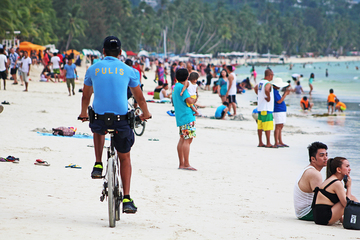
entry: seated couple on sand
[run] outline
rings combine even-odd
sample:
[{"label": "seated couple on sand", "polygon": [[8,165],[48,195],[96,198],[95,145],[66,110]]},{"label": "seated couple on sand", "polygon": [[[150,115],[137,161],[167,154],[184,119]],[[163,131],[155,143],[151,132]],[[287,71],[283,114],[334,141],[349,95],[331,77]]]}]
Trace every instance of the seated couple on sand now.
[{"label": "seated couple on sand", "polygon": [[167,93],[167,91],[169,88],[168,84],[166,83],[159,82],[159,84],[154,90],[154,99],[160,99],[162,101],[171,101],[171,93]]},{"label": "seated couple on sand", "polygon": [[[296,181],[294,188],[294,204],[296,216],[299,220],[315,221],[316,224],[327,225],[331,225],[339,220],[342,222],[344,210],[348,199],[358,202],[358,201],[351,193],[350,164],[346,158],[338,157],[332,158],[328,160],[327,151],[327,146],[320,142],[315,142],[308,146],[310,164],[305,168]],[[327,178],[323,183],[322,177],[320,172],[325,165],[327,168]],[[346,183],[346,191],[341,181],[342,181],[346,174],[349,180]]]}]

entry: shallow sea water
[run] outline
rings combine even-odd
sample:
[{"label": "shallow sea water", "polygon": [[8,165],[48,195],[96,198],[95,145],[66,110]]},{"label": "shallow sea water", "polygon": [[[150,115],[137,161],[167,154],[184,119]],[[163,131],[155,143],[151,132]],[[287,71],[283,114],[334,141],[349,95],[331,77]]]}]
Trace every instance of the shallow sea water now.
[{"label": "shallow sea water", "polygon": [[[329,128],[336,132],[336,136],[333,141],[326,142],[329,148],[329,157],[341,156],[347,158],[351,164],[353,184],[352,191],[355,196],[360,197],[360,70],[356,70],[356,66],[360,67],[360,61],[353,62],[325,62],[309,64],[294,64],[292,70],[289,70],[289,65],[270,66],[274,73],[275,77],[280,77],[284,81],[291,80],[292,87],[296,86],[290,75],[296,73],[305,75],[300,81],[305,93],[300,95],[292,94],[287,97],[285,101],[289,106],[287,111],[292,113],[301,114],[299,102],[304,95],[309,97],[309,89],[308,80],[311,73],[315,73],[315,80],[313,84],[314,89],[310,101],[314,103],[314,108],[310,114],[320,114],[327,113],[327,97],[331,87],[334,91],[334,95],[347,105],[347,110],[340,116],[318,117],[312,119],[326,128]],[[246,67],[242,66],[236,69],[237,79],[244,79],[250,75],[250,66]],[[257,75],[257,82],[261,79],[267,66],[263,67],[256,67]],[[325,76],[325,69],[328,69],[329,77]]]}]

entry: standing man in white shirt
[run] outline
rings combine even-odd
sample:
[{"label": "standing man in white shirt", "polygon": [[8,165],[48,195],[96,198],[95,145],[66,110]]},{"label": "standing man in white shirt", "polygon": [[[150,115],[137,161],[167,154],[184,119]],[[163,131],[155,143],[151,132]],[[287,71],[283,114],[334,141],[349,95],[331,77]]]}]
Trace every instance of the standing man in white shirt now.
[{"label": "standing man in white shirt", "polygon": [[1,46],[0,51],[0,80],[2,77],[4,85],[4,90],[6,90],[6,84],[7,74],[8,60],[4,52],[4,50]]},{"label": "standing man in white shirt", "polygon": [[233,116],[236,116],[236,95],[237,91],[236,86],[236,76],[232,65],[228,65],[227,67],[226,65],[226,70],[229,75],[228,80],[228,89],[226,95],[229,105],[229,113],[231,110],[232,107],[233,109]]},{"label": "standing man in white shirt", "polygon": [[51,57],[51,62],[54,74],[55,81],[55,83],[57,78],[58,82],[60,82],[60,77],[59,79],[60,71],[60,58],[57,56],[55,55]]},{"label": "standing man in white shirt", "polygon": [[[258,105],[257,109],[259,113],[258,116],[258,133],[259,143],[258,147],[277,148],[277,146],[272,145],[270,142],[270,134],[274,127],[273,122],[274,99],[273,94],[272,86],[270,82],[273,78],[273,74],[272,70],[268,69],[265,72],[265,77],[254,88],[255,92],[258,96]],[[262,132],[265,131],[266,139],[266,146],[262,140]]]},{"label": "standing man in white shirt", "polygon": [[29,75],[31,67],[32,62],[30,57],[28,57],[28,52],[26,51],[24,51],[24,56],[21,61],[21,70],[22,78],[25,83],[25,90],[23,91],[27,92],[28,91]]}]

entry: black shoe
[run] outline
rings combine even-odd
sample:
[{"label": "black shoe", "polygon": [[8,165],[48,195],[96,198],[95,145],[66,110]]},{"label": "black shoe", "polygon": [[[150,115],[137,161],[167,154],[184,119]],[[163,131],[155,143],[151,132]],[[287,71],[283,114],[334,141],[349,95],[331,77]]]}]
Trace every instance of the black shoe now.
[{"label": "black shoe", "polygon": [[93,168],[93,170],[91,174],[91,177],[94,179],[99,179],[99,178],[101,179],[102,178],[102,174],[103,166],[100,164],[96,164]]},{"label": "black shoe", "polygon": [[123,211],[124,213],[133,214],[137,212],[137,208],[134,204],[134,202],[131,198],[130,200],[126,198],[124,198],[123,201]]}]

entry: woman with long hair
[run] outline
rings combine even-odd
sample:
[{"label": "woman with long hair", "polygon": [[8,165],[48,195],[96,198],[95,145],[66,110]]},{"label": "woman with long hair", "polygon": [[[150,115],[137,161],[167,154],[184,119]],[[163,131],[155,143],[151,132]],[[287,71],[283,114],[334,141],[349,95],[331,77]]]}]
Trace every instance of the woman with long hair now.
[{"label": "woman with long hair", "polygon": [[314,80],[315,76],[314,77],[314,73],[311,73],[309,80],[309,85],[310,89],[309,94],[310,96],[312,91],[313,91],[313,87],[312,84]]},{"label": "woman with long hair", "polygon": [[[351,193],[351,183],[350,172],[351,170],[349,162],[346,158],[340,157],[336,157],[328,160],[327,165],[327,178],[320,186],[315,188],[314,193],[314,197],[312,205],[314,220],[316,224],[326,225],[330,225],[334,224],[338,220],[342,221],[343,217],[344,209],[347,203],[347,199],[358,201]],[[347,176],[346,191],[341,181],[345,175]]]},{"label": "woman with long hair", "polygon": [[218,82],[217,91],[221,99],[221,101],[222,103],[226,101],[227,86],[228,82],[228,74],[226,70],[224,69],[223,69],[220,74],[220,76]]}]

